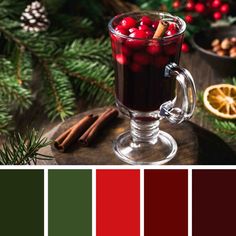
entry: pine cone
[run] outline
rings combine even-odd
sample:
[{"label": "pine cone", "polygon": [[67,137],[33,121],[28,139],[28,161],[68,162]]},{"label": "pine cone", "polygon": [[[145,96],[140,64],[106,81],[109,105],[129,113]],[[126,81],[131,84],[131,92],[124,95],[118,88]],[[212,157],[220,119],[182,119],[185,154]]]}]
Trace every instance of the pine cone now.
[{"label": "pine cone", "polygon": [[24,30],[30,32],[38,32],[47,30],[49,25],[49,21],[47,18],[47,14],[45,8],[40,2],[36,1],[35,1],[28,5],[22,14],[20,20],[21,18],[22,23],[21,25]]}]

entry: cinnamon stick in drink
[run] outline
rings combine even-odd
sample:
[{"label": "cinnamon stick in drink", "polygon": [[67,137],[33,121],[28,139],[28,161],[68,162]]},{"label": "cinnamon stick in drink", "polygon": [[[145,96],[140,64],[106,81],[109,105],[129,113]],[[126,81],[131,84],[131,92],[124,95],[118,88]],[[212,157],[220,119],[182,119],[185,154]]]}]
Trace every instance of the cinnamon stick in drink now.
[{"label": "cinnamon stick in drink", "polygon": [[91,114],[86,116],[77,123],[71,127],[63,133],[55,140],[54,145],[59,151],[63,152],[73,143],[92,125],[98,117]]},{"label": "cinnamon stick in drink", "polygon": [[167,21],[161,20],[160,20],[157,28],[153,36],[153,39],[162,38],[165,34],[165,33],[167,30],[169,26],[169,23]]},{"label": "cinnamon stick in drink", "polygon": [[108,123],[113,119],[117,117],[118,115],[118,110],[114,108],[110,108],[105,111],[105,112],[101,114],[98,118],[90,127],[79,139],[78,142],[85,146],[88,146],[96,136],[99,131]]}]

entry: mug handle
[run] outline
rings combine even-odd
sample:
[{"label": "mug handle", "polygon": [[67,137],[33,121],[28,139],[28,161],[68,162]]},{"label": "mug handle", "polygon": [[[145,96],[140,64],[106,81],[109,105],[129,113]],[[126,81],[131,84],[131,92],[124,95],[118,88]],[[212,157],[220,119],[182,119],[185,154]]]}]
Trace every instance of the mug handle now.
[{"label": "mug handle", "polygon": [[181,107],[175,107],[177,96],[174,100],[163,103],[160,108],[160,114],[159,112],[160,117],[168,119],[171,123],[180,123],[191,118],[196,105],[196,90],[194,82],[192,77],[189,71],[186,69],[180,67],[176,64],[175,63],[171,63],[166,66],[165,71],[165,77],[175,77],[175,78],[179,83],[183,93],[183,99]]}]

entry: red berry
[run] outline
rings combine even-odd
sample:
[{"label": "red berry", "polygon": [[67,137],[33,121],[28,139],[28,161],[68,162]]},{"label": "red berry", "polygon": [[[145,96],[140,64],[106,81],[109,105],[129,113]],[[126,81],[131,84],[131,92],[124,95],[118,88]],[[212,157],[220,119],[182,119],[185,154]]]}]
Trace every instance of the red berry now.
[{"label": "red berry", "polygon": [[205,9],[205,5],[202,3],[197,3],[195,6],[195,11],[199,13],[205,13],[206,7]]},{"label": "red berry", "polygon": [[130,28],[135,27],[137,23],[135,19],[131,17],[125,17],[121,22],[121,24],[124,28],[128,30]]},{"label": "red berry", "polygon": [[121,48],[121,53],[125,55],[126,56],[128,56],[130,54],[130,50],[126,47],[123,45]]},{"label": "red berry", "polygon": [[143,16],[141,19],[140,25],[144,25],[151,26],[152,24],[152,20],[147,16]]},{"label": "red berry", "polygon": [[148,53],[152,55],[157,54],[161,52],[161,45],[160,47],[159,42],[155,41],[151,43],[147,46],[147,49],[146,49]]},{"label": "red berry", "polygon": [[173,35],[177,33],[176,25],[174,24],[170,24],[165,34],[165,36],[169,36]]},{"label": "red berry", "polygon": [[221,19],[222,18],[222,14],[219,12],[215,12],[213,15],[213,17],[216,21]]},{"label": "red berry", "polygon": [[221,5],[221,1],[219,0],[214,0],[211,5],[213,8],[219,8]]},{"label": "red berry", "polygon": [[176,9],[180,8],[181,4],[182,3],[178,0],[177,0],[173,2],[172,6],[175,10]]},{"label": "red berry", "polygon": [[117,54],[116,56],[116,60],[119,64],[123,65],[128,63],[126,62],[128,62],[126,57],[125,56],[121,54]]},{"label": "red berry", "polygon": [[146,31],[151,29],[146,25],[141,25],[137,28],[140,30]]},{"label": "red berry", "polygon": [[159,23],[158,19],[157,21],[155,21],[153,22],[152,27],[154,29],[156,29]]},{"label": "red berry", "polygon": [[190,15],[186,15],[185,17],[185,21],[189,24],[193,23],[193,17]]},{"label": "red berry", "polygon": [[181,51],[185,53],[189,52],[189,47],[187,43],[183,43],[181,49]]},{"label": "red berry", "polygon": [[149,63],[150,59],[148,55],[146,54],[137,52],[137,54],[136,52],[133,56],[133,59],[136,63],[144,65],[147,65]]},{"label": "red berry", "polygon": [[134,48],[138,48],[143,46],[144,44],[145,46],[145,41],[140,39],[146,39],[147,37],[146,33],[144,31],[140,30],[137,30],[135,31],[129,35],[129,37],[134,38],[140,38],[138,39],[127,39],[126,43],[127,45],[128,46]]},{"label": "red berry", "polygon": [[137,28],[133,27],[134,28],[130,28],[129,31],[131,33],[132,33],[138,30]]},{"label": "red berry", "polygon": [[146,35],[145,31],[139,30],[137,30],[135,31],[129,35],[129,37],[134,38],[138,38],[142,39],[146,38]]},{"label": "red berry", "polygon": [[220,8],[221,13],[226,14],[228,14],[230,9],[229,8],[229,4],[225,3],[227,4],[223,4]]},{"label": "red berry", "polygon": [[189,11],[193,11],[195,9],[195,5],[194,2],[190,1],[186,3],[186,10]]},{"label": "red berry", "polygon": [[153,33],[154,35],[153,31],[149,30],[148,30],[146,31],[145,31],[147,38],[150,38],[148,39],[153,38]]},{"label": "red berry", "polygon": [[128,34],[127,30],[121,27],[117,26],[115,29],[116,33],[123,34],[124,35],[128,35]]}]

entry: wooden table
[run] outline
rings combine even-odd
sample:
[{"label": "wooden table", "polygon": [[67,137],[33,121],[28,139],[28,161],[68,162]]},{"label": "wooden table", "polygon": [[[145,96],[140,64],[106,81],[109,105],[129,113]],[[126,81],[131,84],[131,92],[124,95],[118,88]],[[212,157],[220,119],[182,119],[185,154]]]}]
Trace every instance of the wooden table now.
[{"label": "wooden table", "polygon": [[[193,122],[192,126],[196,135],[198,139],[198,143],[199,147],[198,162],[195,164],[236,164],[236,142],[225,142],[217,136],[210,132],[209,133],[210,127],[206,120],[200,119],[196,116],[194,116],[191,121]],[[223,78],[216,74],[212,68],[203,60],[197,52],[192,52],[194,53],[182,54],[180,65],[184,67],[189,70],[194,78],[196,84],[197,90],[203,90],[208,86],[214,84],[221,83]],[[25,115],[16,118],[17,126],[19,130],[23,130],[28,124],[30,120],[34,122],[32,126],[40,129],[44,129],[46,133],[58,124],[60,123],[58,121],[51,123],[48,121],[46,115],[42,112],[42,108],[38,102],[36,101],[32,109],[24,114]],[[92,108],[85,103],[86,102],[80,101],[78,108],[78,112],[82,112]],[[47,163],[43,162],[42,164],[55,164],[55,161],[51,161],[53,162]]]}]

